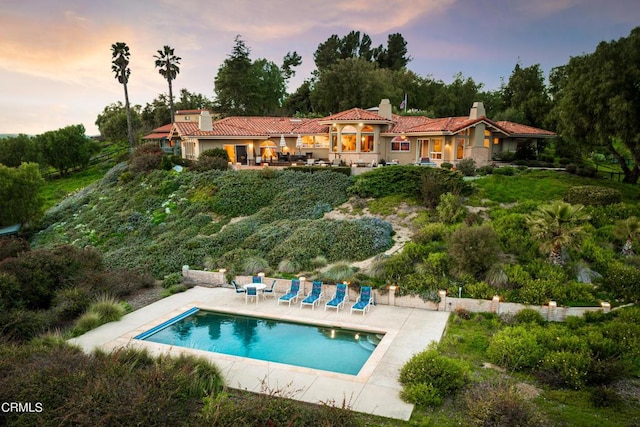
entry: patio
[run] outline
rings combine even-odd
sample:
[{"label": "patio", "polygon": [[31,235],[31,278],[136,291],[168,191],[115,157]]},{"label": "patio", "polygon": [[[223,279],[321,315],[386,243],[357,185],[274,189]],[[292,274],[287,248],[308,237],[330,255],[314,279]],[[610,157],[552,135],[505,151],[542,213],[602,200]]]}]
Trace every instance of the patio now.
[{"label": "patio", "polygon": [[[349,309],[353,301],[347,303],[345,309],[337,313],[333,310],[300,310],[300,304],[279,305],[271,299],[261,300],[257,303],[246,304],[244,296],[239,296],[230,288],[219,288],[194,287],[186,292],[168,297],[129,314],[120,321],[106,324],[70,341],[90,353],[94,348],[111,349],[127,346],[146,348],[153,354],[186,352],[203,356],[215,363],[221,370],[229,387],[256,392],[266,390],[285,390],[283,394],[293,399],[313,403],[333,403],[339,407],[344,403],[355,411],[406,420],[410,418],[414,406],[399,399],[401,387],[397,381],[399,370],[412,355],[423,350],[433,341],[439,341],[444,331],[449,313],[402,307],[374,306],[368,314],[351,314]],[[384,332],[385,336],[357,376],[341,374],[215,353],[157,344],[132,338],[194,307],[205,309],[299,322],[334,326],[376,332]]]}]

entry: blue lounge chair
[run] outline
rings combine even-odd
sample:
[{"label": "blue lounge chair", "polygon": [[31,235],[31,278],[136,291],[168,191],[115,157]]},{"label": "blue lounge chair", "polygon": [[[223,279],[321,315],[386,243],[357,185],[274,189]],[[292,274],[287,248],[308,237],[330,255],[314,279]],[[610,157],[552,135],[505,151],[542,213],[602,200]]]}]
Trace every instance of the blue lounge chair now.
[{"label": "blue lounge chair", "polygon": [[329,308],[335,308],[337,313],[340,308],[344,308],[345,300],[346,299],[347,285],[343,283],[337,284],[335,293],[332,297],[332,299],[328,301],[325,305],[325,312]]},{"label": "blue lounge chair", "polygon": [[289,290],[285,295],[281,296],[278,300],[278,306],[282,302],[287,302],[290,306],[292,301],[297,302],[298,297],[300,292],[300,279],[292,279],[291,282],[291,286]]},{"label": "blue lounge chair", "polygon": [[257,305],[259,295],[255,286],[248,286],[246,287],[245,300],[245,304],[248,303],[249,298],[254,298]]},{"label": "blue lounge chair", "polygon": [[369,311],[372,302],[371,287],[369,286],[363,286],[360,290],[360,295],[358,299],[355,304],[351,308],[351,315],[355,311],[360,311],[364,314]]},{"label": "blue lounge chair", "polygon": [[237,294],[246,294],[246,289],[243,288],[238,286],[235,280],[232,280],[231,282],[234,287],[236,295]]},{"label": "blue lounge chair", "polygon": [[309,305],[314,309],[316,305],[318,305],[321,298],[323,294],[322,289],[322,282],[318,281],[314,281],[312,284],[312,288],[308,295],[301,302],[301,308],[306,305]]},{"label": "blue lounge chair", "polygon": [[276,295],[275,291],[275,287],[277,280],[274,279],[270,288],[266,288],[262,290],[262,293],[263,297],[271,296],[275,297]]}]

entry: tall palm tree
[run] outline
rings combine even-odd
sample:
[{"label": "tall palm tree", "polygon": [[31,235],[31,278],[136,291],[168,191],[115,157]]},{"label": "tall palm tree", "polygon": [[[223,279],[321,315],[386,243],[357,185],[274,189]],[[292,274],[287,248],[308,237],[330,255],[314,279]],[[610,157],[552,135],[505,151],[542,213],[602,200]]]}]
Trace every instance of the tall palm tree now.
[{"label": "tall palm tree", "polygon": [[159,74],[163,76],[168,81],[169,91],[169,97],[171,121],[173,124],[175,116],[172,89],[172,81],[176,78],[180,71],[178,66],[181,60],[181,58],[174,55],[174,49],[169,46],[165,45],[162,50],[158,50],[158,55],[154,55],[155,60],[155,67],[159,69]]},{"label": "tall palm tree", "polygon": [[634,255],[633,246],[633,240],[638,238],[640,235],[640,221],[637,217],[633,216],[622,220],[616,221],[614,231],[613,229],[614,236],[625,241],[625,242],[621,251],[621,255],[626,256],[630,256]]},{"label": "tall palm tree", "polygon": [[555,265],[563,265],[562,252],[563,248],[578,247],[582,236],[584,232],[583,224],[591,217],[582,211],[585,206],[579,205],[574,205],[558,200],[550,204],[541,206],[534,212],[526,218],[531,234],[534,239],[540,240],[540,249],[545,252],[549,251],[549,261]]},{"label": "tall palm tree", "polygon": [[125,98],[125,107],[127,118],[127,129],[129,142],[131,152],[134,148],[134,144],[132,126],[132,120],[128,92],[127,85],[131,71],[129,67],[130,57],[129,47],[123,42],[117,42],[111,46],[112,54],[112,70],[115,74],[115,78],[123,85]]}]

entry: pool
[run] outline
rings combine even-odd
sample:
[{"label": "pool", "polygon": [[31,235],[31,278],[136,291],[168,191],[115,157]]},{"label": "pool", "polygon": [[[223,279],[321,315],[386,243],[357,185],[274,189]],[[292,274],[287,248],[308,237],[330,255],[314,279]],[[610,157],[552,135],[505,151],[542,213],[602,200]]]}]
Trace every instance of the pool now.
[{"label": "pool", "polygon": [[366,332],[348,329],[299,323],[203,310],[194,308],[135,337],[140,340],[225,354],[352,375],[357,375],[382,338],[384,333]]}]

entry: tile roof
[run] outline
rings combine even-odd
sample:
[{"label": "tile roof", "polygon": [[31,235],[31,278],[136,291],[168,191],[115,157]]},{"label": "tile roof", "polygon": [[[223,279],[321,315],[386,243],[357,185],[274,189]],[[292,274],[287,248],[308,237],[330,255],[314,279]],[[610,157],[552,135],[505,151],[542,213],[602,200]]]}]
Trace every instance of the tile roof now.
[{"label": "tile roof", "polygon": [[512,136],[522,136],[549,137],[553,137],[557,135],[553,132],[517,123],[506,121],[498,121],[497,124],[506,131]]},{"label": "tile roof", "polygon": [[276,117],[232,116],[214,122],[212,131],[203,131],[199,130],[198,124],[191,122],[179,122],[175,123],[176,128],[181,136],[196,136],[216,138],[219,137],[264,137],[295,134],[309,134],[328,133],[328,126],[319,123],[319,119]]},{"label": "tile roof", "polygon": [[376,113],[366,110],[359,108],[352,108],[352,109],[337,113],[323,118],[321,122],[340,121],[356,121],[360,120],[367,121],[383,121],[388,122],[388,119]]}]

